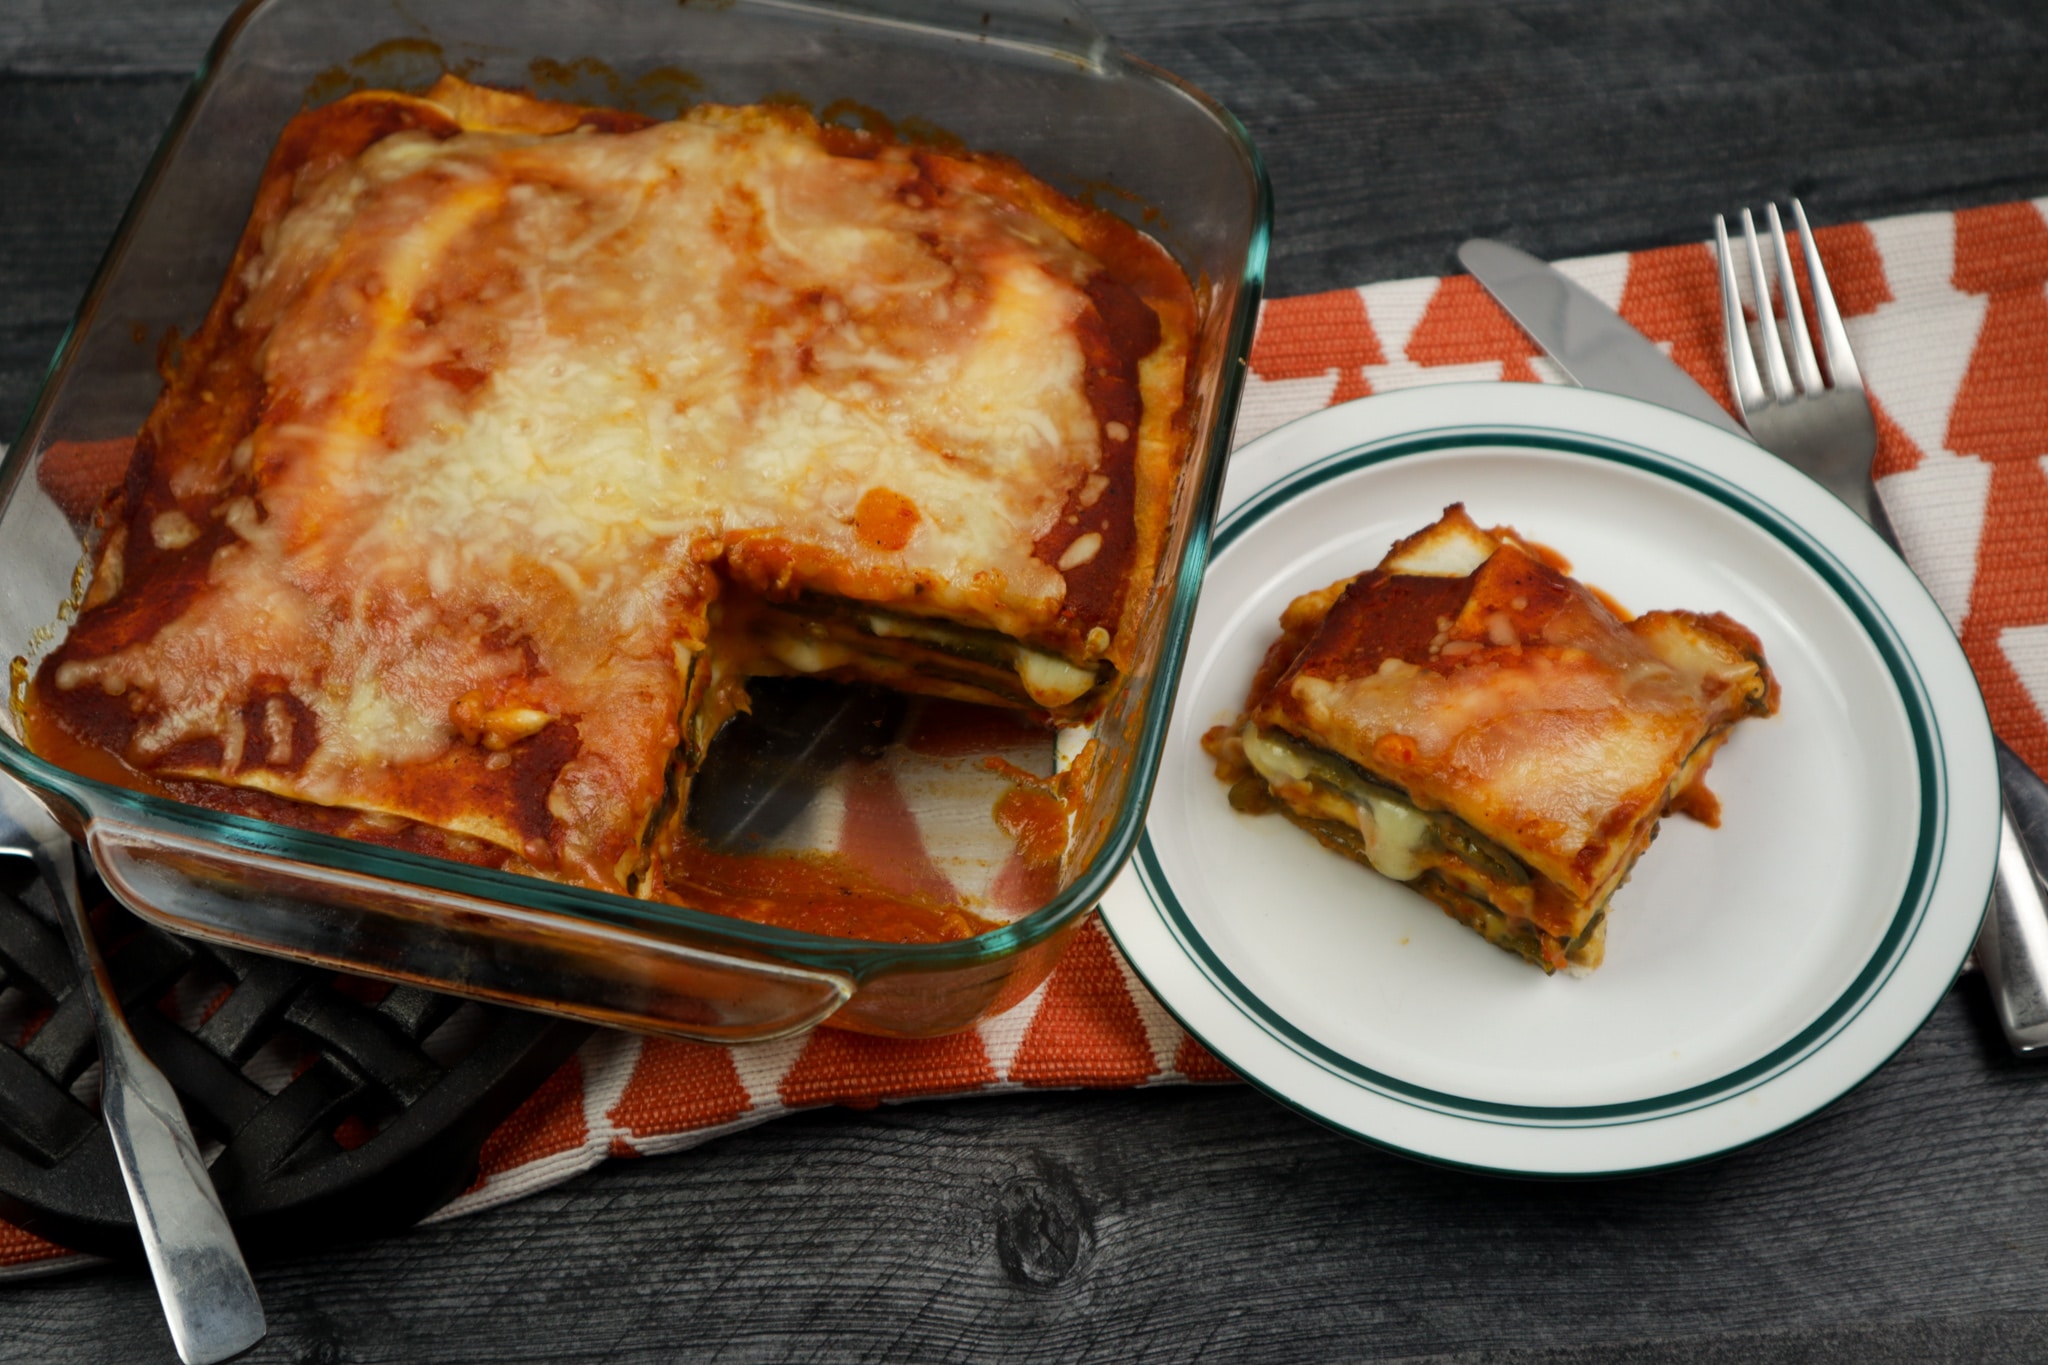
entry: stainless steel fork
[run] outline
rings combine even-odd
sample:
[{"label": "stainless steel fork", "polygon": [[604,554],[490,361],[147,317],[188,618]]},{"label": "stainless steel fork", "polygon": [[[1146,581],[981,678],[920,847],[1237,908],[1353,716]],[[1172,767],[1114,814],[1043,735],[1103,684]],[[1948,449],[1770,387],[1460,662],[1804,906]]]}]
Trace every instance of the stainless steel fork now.
[{"label": "stainless steel fork", "polygon": [[[1775,299],[1750,210],[1741,212],[1759,345],[1753,349],[1725,221],[1716,214],[1715,227],[1730,385],[1749,431],[1759,443],[1821,483],[1865,519],[1897,551],[1899,546],[1870,474],[1877,439],[1873,413],[1803,207],[1791,202],[1826,364],[1825,377],[1818,364],[1801,305],[1782,223],[1774,204],[1767,207],[1777,286]],[[1992,901],[1976,946],[1976,960],[1984,972],[2010,1045],[2022,1055],[2048,1049],[2048,877],[2048,785],[2000,741],[1996,750],[2005,805]],[[1779,326],[1780,311],[1792,354],[1789,368]],[[1765,358],[1761,374],[1755,356],[1759,347]]]}]

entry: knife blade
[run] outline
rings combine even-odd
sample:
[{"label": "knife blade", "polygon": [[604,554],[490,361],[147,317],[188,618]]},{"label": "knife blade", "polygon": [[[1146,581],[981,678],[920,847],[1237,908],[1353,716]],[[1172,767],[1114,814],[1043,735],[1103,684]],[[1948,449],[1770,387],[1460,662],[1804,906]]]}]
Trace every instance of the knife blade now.
[{"label": "knife blade", "polygon": [[1749,433],[1713,397],[1657,347],[1598,298],[1547,263],[1503,242],[1474,238],[1457,249],[1458,260],[1570,378],[1581,386],[1652,402],[1711,423],[1750,441]]}]

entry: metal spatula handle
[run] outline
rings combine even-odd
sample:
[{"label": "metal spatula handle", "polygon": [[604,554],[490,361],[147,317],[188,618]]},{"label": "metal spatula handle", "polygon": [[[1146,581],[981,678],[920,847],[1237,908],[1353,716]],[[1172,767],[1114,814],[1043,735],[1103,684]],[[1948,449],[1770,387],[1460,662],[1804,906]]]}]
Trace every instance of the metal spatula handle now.
[{"label": "metal spatula handle", "polygon": [[94,1017],[103,1065],[101,1106],[175,1349],[185,1365],[207,1365],[236,1355],[261,1339],[268,1328],[256,1289],[173,1088],[137,1042],[120,1009],[112,979],[92,937],[80,891],[74,844],[49,814],[10,779],[0,775],[0,806],[29,836],[32,857],[58,903],[59,920]]}]

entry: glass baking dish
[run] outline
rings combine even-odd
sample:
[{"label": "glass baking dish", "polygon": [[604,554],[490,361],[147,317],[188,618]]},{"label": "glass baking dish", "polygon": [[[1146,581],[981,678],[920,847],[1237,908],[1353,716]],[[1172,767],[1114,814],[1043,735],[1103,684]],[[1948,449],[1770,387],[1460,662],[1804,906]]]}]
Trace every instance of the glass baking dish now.
[{"label": "glass baking dish", "polygon": [[[111,889],[140,915],[175,931],[372,975],[638,1029],[720,1042],[781,1036],[823,1023],[894,1037],[956,1031],[1023,998],[1040,980],[1128,855],[1140,830],[1206,555],[1208,533],[1257,307],[1270,217],[1270,188],[1246,132],[1228,112],[1171,76],[1119,54],[1067,0],[868,0],[832,5],[801,0],[365,0],[250,0],[227,22],[152,163],[0,474],[0,657],[11,657],[13,706],[0,709],[0,766],[34,789],[88,848]],[[799,98],[820,115],[1010,154],[1050,184],[1125,216],[1166,245],[1188,272],[1202,306],[1193,444],[1139,662],[1095,729],[1110,753],[1081,798],[1055,896],[1011,923],[961,942],[904,946],[827,937],[496,872],[214,812],[104,784],[53,765],[23,748],[18,703],[38,658],[60,640],[82,585],[90,511],[120,472],[120,461],[78,458],[134,436],[159,392],[155,347],[197,326],[221,281],[273,140],[292,113],[362,87],[422,88],[443,71],[539,94],[668,115],[691,103]]]}]

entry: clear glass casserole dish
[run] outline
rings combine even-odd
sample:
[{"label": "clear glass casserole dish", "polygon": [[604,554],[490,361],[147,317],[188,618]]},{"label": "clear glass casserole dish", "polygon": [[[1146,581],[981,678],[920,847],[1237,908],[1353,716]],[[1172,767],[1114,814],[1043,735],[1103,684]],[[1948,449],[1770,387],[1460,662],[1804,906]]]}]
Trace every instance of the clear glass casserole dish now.
[{"label": "clear glass casserole dish", "polygon": [[[939,0],[876,0],[836,5],[779,0],[677,5],[673,0],[411,0],[405,5],[249,0],[226,25],[147,173],[0,475],[0,655],[11,658],[10,706],[0,712],[0,767],[34,789],[87,848],[123,902],[167,929],[349,970],[643,1030],[722,1042],[777,1036],[823,1023],[897,1037],[960,1029],[1023,998],[1051,968],[1067,938],[1120,868],[1140,831],[1199,582],[1259,293],[1270,214],[1269,186],[1245,131],[1226,111],[1174,78],[1121,55],[1065,0],[958,6]],[[1015,921],[961,942],[900,945],[828,937],[453,863],[184,805],[80,776],[24,747],[21,705],[37,660],[61,640],[83,589],[90,509],[107,488],[79,486],[79,448],[133,437],[160,391],[154,344],[196,326],[218,289],[271,143],[293,112],[369,85],[421,89],[442,71],[551,96],[669,116],[686,104],[799,97],[822,115],[934,131],[1016,158],[1041,179],[1130,219],[1166,246],[1194,282],[1201,312],[1192,443],[1138,661],[1094,729],[1109,751],[1079,801],[1055,896]]]}]

